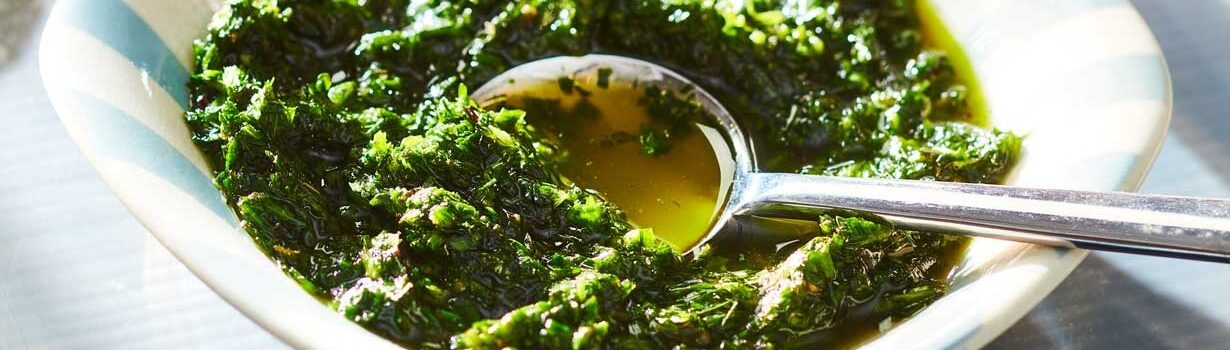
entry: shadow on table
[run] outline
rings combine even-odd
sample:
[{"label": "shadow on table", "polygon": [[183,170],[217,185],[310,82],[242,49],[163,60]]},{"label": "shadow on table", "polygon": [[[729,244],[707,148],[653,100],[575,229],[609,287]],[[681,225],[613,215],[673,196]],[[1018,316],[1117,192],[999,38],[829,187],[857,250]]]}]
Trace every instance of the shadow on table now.
[{"label": "shadow on table", "polygon": [[1223,180],[1230,182],[1230,158],[1224,152],[1230,149],[1230,138],[1225,137],[1230,131],[1230,120],[1226,114],[1225,102],[1230,100],[1230,62],[1225,59],[1230,53],[1230,41],[1224,40],[1224,34],[1230,32],[1230,2],[1212,1],[1132,0],[1133,4],[1147,22],[1163,50],[1171,69],[1175,107],[1170,131],[1195,152],[1221,176]]},{"label": "shadow on table", "polygon": [[32,34],[37,32],[35,27],[39,24],[45,7],[52,2],[45,0],[0,0],[0,71],[4,70],[19,57],[24,50],[32,49],[36,44]]},{"label": "shadow on table", "polygon": [[[1070,349],[1211,349],[1225,346],[1223,341],[1230,338],[1230,327],[1206,316],[1199,311],[1171,301],[1167,296],[1159,295],[1098,255],[1090,255],[1053,293],[1048,296],[1027,316],[989,345],[987,349],[1026,349],[1047,348]],[[1155,319],[1159,315],[1166,315],[1164,321]]]}]

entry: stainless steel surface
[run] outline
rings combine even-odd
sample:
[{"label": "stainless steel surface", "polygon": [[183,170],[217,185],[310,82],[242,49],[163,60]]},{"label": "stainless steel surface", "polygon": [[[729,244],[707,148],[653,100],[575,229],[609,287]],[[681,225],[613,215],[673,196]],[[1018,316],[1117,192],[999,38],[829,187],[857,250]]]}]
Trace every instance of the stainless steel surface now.
[{"label": "stainless steel surface", "polygon": [[836,209],[872,213],[903,228],[948,232],[1042,244],[1103,250],[1121,250],[1147,254],[1226,262],[1230,262],[1230,200],[1189,198],[1168,196],[1024,188],[1007,186],[871,179],[858,179],[790,174],[752,173],[733,185],[743,190],[735,190],[727,210],[730,219],[713,239],[723,239],[723,234],[749,238],[763,232],[760,225],[749,231],[740,221],[750,217],[814,218],[820,211]]},{"label": "stainless steel surface", "polygon": [[608,55],[587,55],[580,57],[553,57],[522,64],[492,79],[475,91],[473,98],[481,103],[496,103],[511,91],[554,82],[563,75],[582,82],[598,80],[602,69],[610,69],[610,79],[632,81],[677,91],[688,91],[714,119],[726,139],[713,142],[719,159],[733,161],[734,167],[724,167],[729,198],[715,228],[704,241],[728,242],[733,239],[760,239],[757,235],[779,236],[783,231],[762,225],[770,221],[758,220],[756,225],[747,225],[744,218],[776,216],[814,218],[819,210],[841,209],[874,214],[900,227],[962,234],[1058,246],[1121,251],[1213,261],[1230,262],[1230,200],[1027,188],[990,185],[872,179],[858,179],[790,174],[752,173],[757,168],[751,144],[736,121],[720,103],[702,88],[664,67],[638,59]]},{"label": "stainless steel surface", "polygon": [[[35,62],[37,27],[52,0],[0,0],[0,34],[12,59],[0,61],[0,349],[271,349],[287,347],[219,298],[167,252],[124,209],[71,144],[42,91]],[[1230,310],[1225,297],[1230,288],[1230,265],[1111,253],[1095,252],[1026,317],[987,347],[993,349],[1223,349],[1230,343]],[[1141,192],[1196,196],[1230,197],[1230,125],[1224,106],[1230,95],[1230,42],[1216,34],[1230,32],[1230,2],[1214,0],[1134,0],[1167,53],[1175,88],[1176,112],[1167,141]],[[9,18],[16,18],[27,26],[7,29]]]},{"label": "stainless steel surface", "polygon": [[[612,55],[592,54],[579,57],[561,56],[537,60],[514,67],[493,78],[474,91],[470,98],[485,106],[496,104],[512,91],[524,88],[531,88],[540,83],[557,81],[563,75],[579,81],[595,82],[605,69],[610,69],[608,78],[612,81],[631,80],[636,84],[646,84],[673,91],[680,91],[686,88],[694,88],[687,93],[701,104],[703,109],[713,114],[718,125],[725,133],[721,136],[724,140],[712,140],[724,176],[747,174],[755,163],[749,148],[749,140],[726,109],[711,95],[681,75],[657,64],[637,59]],[[733,179],[724,179],[729,183]]]}]

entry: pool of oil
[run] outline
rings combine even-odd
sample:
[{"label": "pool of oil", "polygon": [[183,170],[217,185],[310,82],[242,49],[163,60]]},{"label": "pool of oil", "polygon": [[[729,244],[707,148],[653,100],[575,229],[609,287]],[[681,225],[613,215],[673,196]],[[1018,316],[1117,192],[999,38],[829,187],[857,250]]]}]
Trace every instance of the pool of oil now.
[{"label": "pool of oil", "polygon": [[[883,285],[876,295],[869,300],[857,304],[849,299],[842,301],[849,306],[843,322],[831,328],[818,331],[803,337],[786,348],[790,349],[855,349],[872,341],[879,335],[906,319],[894,318],[890,315],[875,309],[875,305],[891,290],[900,290],[899,286]],[[951,270],[963,257],[970,241],[968,238],[962,238],[962,242],[950,246],[939,252],[939,258],[936,263],[944,265],[940,268],[932,269],[932,278],[947,278]]]},{"label": "pool of oil", "polygon": [[[505,94],[500,103],[507,107],[526,110],[529,123],[556,142],[564,153],[560,167],[561,175],[582,187],[595,190],[624,210],[630,222],[640,228],[652,228],[655,235],[671,244],[678,252],[688,249],[706,234],[718,208],[722,184],[722,170],[711,142],[726,142],[714,139],[713,129],[705,126],[706,116],[697,114],[685,129],[669,130],[663,133],[671,147],[656,154],[648,154],[642,137],[648,129],[663,129],[648,110],[645,101],[647,85],[629,81],[581,79],[561,76],[560,80],[536,82]],[[687,95],[679,95],[680,101],[686,101]]]},{"label": "pool of oil", "polygon": [[950,61],[960,82],[966,86],[968,94],[966,100],[971,112],[971,120],[965,121],[985,127],[990,126],[989,117],[990,113],[987,101],[968,56],[941,20],[935,6],[928,1],[916,1],[915,8],[916,14],[919,19],[925,45],[929,48],[945,52]]}]

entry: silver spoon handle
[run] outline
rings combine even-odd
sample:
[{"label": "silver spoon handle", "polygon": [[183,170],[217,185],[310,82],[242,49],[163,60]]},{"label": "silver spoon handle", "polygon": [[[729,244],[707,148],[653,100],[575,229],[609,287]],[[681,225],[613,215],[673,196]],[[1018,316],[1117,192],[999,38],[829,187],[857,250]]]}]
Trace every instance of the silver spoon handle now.
[{"label": "silver spoon handle", "polygon": [[753,173],[746,179],[749,186],[736,196],[742,199],[733,210],[735,215],[794,215],[815,213],[817,209],[841,209],[874,213],[902,228],[955,233],[1059,246],[1118,251],[1226,262],[1230,262],[1230,200],[1013,187],[1007,186],[895,180],[861,179],[790,174]]}]

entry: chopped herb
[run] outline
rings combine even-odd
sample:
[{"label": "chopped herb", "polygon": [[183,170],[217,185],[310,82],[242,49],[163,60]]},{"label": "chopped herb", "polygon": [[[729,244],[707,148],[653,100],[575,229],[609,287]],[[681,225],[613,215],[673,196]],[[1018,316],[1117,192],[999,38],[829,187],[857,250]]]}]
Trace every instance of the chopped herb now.
[{"label": "chopped herb", "polygon": [[597,84],[600,88],[604,88],[604,89],[609,87],[610,77],[613,72],[611,68],[600,68],[598,71],[598,80]]},{"label": "chopped herb", "polygon": [[[680,256],[646,228],[633,228],[622,211],[599,195],[562,179],[557,169],[558,147],[528,122],[523,111],[480,109],[465,93],[513,66],[546,57],[600,52],[635,57],[672,67],[714,94],[755,138],[765,170],[837,175],[979,182],[1001,181],[1019,154],[1019,136],[972,126],[966,92],[945,55],[923,48],[911,1],[834,0],[795,2],[753,0],[736,7],[725,1],[583,1],[567,0],[381,1],[231,0],[195,46],[195,63],[189,87],[194,107],[185,115],[194,140],[215,170],[215,181],[255,242],[308,292],[328,301],[339,314],[401,345],[432,348],[768,348],[823,345],[848,346],[919,310],[945,293],[947,272],[963,241],[949,236],[902,230],[852,216],[828,215],[817,218],[813,235],[779,249],[749,249]],[[660,90],[643,101],[658,113],[642,135],[622,135],[619,142],[639,139],[648,155],[667,151],[697,105]],[[560,90],[575,91],[575,81],[560,79]]]}]

